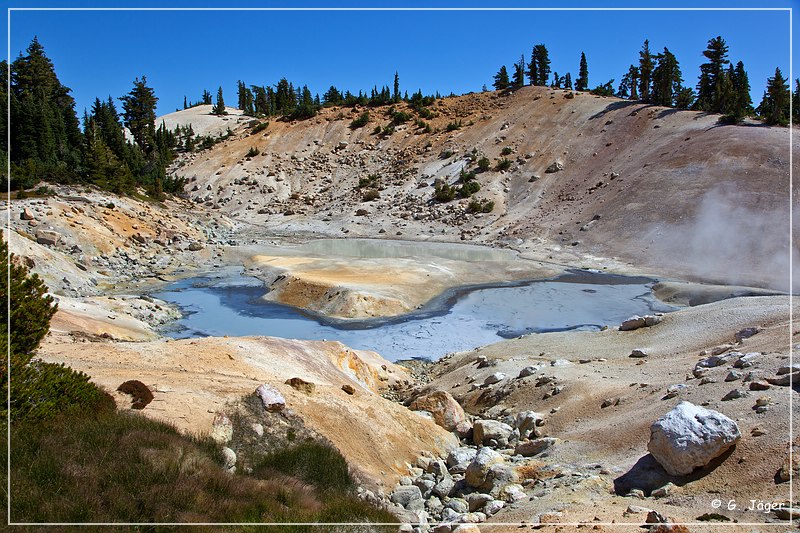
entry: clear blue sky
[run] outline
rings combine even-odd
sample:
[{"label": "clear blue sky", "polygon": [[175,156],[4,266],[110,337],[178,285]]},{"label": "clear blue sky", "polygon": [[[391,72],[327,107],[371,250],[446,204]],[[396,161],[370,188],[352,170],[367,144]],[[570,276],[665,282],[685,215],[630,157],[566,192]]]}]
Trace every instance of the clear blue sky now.
[{"label": "clear blue sky", "polygon": [[[730,60],[742,60],[749,75],[754,103],[758,105],[767,79],[778,66],[789,77],[789,12],[753,11],[345,11],[270,11],[12,11],[10,18],[10,53],[12,60],[37,36],[55,65],[58,76],[73,91],[79,115],[96,98],[119,97],[128,92],[135,77],[145,75],[159,98],[159,115],[182,107],[183,97],[198,101],[204,88],[215,94],[221,84],[228,105],[236,105],[236,81],[242,79],[249,85],[275,84],[283,76],[296,84],[307,84],[313,93],[322,93],[332,84],[356,92],[385,84],[391,86],[395,70],[399,71],[401,90],[460,94],[491,86],[493,75],[503,63],[510,67],[523,53],[529,61],[532,45],[544,42],[550,53],[552,71],[576,77],[581,51],[586,52],[591,87],[614,78],[616,87],[629,64],[637,62],[642,42],[648,37],[653,53],[667,47],[678,57],[686,85],[695,87],[707,40],[720,34],[728,43]],[[656,7],[652,2],[561,2],[507,2],[498,5],[513,7]],[[800,1],[749,1],[705,2],[702,7],[800,7]],[[144,2],[130,2],[139,7],[224,7],[225,2]],[[498,7],[487,1],[439,2],[436,6]],[[122,3],[65,1],[59,7],[106,6],[122,7]],[[305,2],[304,6],[363,7],[369,3]],[[6,7],[36,7],[54,3],[6,0]],[[268,7],[282,4],[241,0],[235,5]],[[663,2],[662,7],[696,7],[697,2]],[[371,6],[415,6],[408,2],[373,2]]]}]

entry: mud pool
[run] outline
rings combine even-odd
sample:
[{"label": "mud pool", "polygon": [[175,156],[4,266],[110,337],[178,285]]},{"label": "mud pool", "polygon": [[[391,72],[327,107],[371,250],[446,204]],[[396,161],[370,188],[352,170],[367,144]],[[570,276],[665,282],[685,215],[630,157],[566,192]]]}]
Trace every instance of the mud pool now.
[{"label": "mud pool", "polygon": [[177,282],[153,296],[178,305],[183,311],[183,317],[169,327],[165,334],[174,338],[213,336],[270,336],[308,340],[338,340],[355,349],[373,350],[390,360],[415,358],[436,359],[450,352],[467,350],[524,334],[571,330],[598,330],[605,326],[613,327],[632,315],[670,311],[676,309],[655,299],[650,289],[655,280],[611,275],[588,271],[575,271],[553,279],[456,288],[447,291],[419,310],[400,317],[354,321],[342,321],[314,315],[292,307],[262,300],[265,290],[260,281],[240,274],[215,278],[193,278]]}]

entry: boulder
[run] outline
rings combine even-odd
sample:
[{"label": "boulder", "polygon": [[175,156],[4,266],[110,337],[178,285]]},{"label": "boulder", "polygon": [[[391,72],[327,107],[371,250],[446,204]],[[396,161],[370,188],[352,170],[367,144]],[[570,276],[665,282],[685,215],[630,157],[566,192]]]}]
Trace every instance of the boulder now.
[{"label": "boulder", "polygon": [[200,243],[196,242],[191,242],[193,243],[189,244],[188,249],[190,251],[199,251],[203,249],[204,249],[204,245]]},{"label": "boulder", "polygon": [[525,439],[531,436],[537,437],[540,436],[537,427],[542,425],[544,421],[544,416],[540,413],[532,411],[522,411],[516,415],[515,422],[515,426],[519,431],[519,439]]},{"label": "boulder", "polygon": [[433,487],[431,491],[434,495],[438,496],[443,499],[450,496],[453,492],[456,484],[452,476],[448,473],[437,483]]},{"label": "boulder", "polygon": [[563,163],[559,161],[556,161],[546,168],[545,173],[555,173],[560,171],[564,169],[564,167]]},{"label": "boulder", "polygon": [[282,411],[285,407],[285,400],[281,393],[275,388],[267,384],[262,384],[256,389],[255,393],[260,399],[265,410],[272,412],[277,412]]},{"label": "boulder", "polygon": [[528,366],[523,368],[520,372],[518,376],[518,380],[519,379],[527,377],[534,375],[538,372],[539,368],[540,367],[534,366]]},{"label": "boulder", "polygon": [[770,377],[766,378],[767,382],[773,385],[782,386],[788,386],[791,384],[797,385],[800,381],[800,372],[791,372],[793,373],[788,373],[775,377]]},{"label": "boulder", "polygon": [[348,384],[343,384],[341,388],[343,391],[349,395],[354,395],[356,391],[355,392],[355,388],[352,385]]},{"label": "boulder", "polygon": [[465,480],[468,485],[472,487],[480,487],[486,482],[491,468],[495,465],[503,464],[505,461],[503,456],[499,453],[488,447],[484,447],[479,450],[474,459],[469,465],[465,472]]},{"label": "boulder", "polygon": [[435,420],[436,424],[450,431],[456,430],[459,424],[468,421],[465,412],[455,399],[448,392],[442,391],[436,391],[429,394],[419,397],[413,401],[410,407],[413,410],[422,410],[430,412]]},{"label": "boulder", "polygon": [[231,441],[233,434],[233,423],[225,414],[217,413],[212,423],[212,427],[209,436],[215,441],[221,444],[225,444]]},{"label": "boulder", "polygon": [[493,500],[493,497],[489,494],[477,492],[470,494],[465,497],[469,507],[469,512],[474,512],[479,510],[485,505],[489,502]]},{"label": "boulder", "polygon": [[498,499],[499,499],[507,503],[513,503],[525,499],[527,496],[522,486],[514,483],[510,483],[503,486],[498,493]]},{"label": "boulder", "polygon": [[25,207],[22,212],[19,219],[28,221],[35,220],[35,216],[33,212],[27,207]]},{"label": "boulder", "polygon": [[390,497],[390,501],[407,509],[411,503],[418,500],[423,503],[422,493],[419,488],[414,485],[397,486]]},{"label": "boulder", "polygon": [[706,465],[736,443],[742,436],[735,422],[721,413],[684,401],[652,424],[648,450],[658,462],[670,475],[679,476],[687,475],[695,469]]},{"label": "boulder", "polygon": [[484,381],[484,385],[489,385],[498,383],[507,377],[505,374],[500,372],[496,372],[486,377]]},{"label": "boulder", "polygon": [[471,462],[475,459],[477,452],[476,448],[466,447],[458,447],[450,451],[447,457],[446,462],[449,468],[450,473],[463,473],[467,468]]},{"label": "boulder", "polygon": [[759,327],[748,327],[742,329],[735,334],[735,340],[738,342],[742,342],[742,340],[746,339],[753,336],[757,334],[761,331]]},{"label": "boulder", "polygon": [[619,326],[619,331],[630,331],[638,329],[644,327],[646,322],[645,318],[637,315],[635,315],[627,319]]},{"label": "boulder", "polygon": [[60,234],[54,231],[46,230],[41,230],[36,233],[36,242],[43,245],[54,246],[58,244],[60,240]]},{"label": "boulder", "polygon": [[237,456],[235,452],[231,448],[227,447],[222,447],[223,463],[223,467],[229,472],[233,470],[235,466],[237,460]]},{"label": "boulder", "polygon": [[630,354],[629,357],[634,358],[643,358],[648,356],[648,354],[645,350],[641,349],[633,349]]},{"label": "boulder", "polygon": [[294,389],[307,394],[314,394],[316,385],[314,383],[308,382],[298,377],[293,377],[286,381],[285,384],[290,385]]},{"label": "boulder", "polygon": [[504,445],[508,443],[509,437],[514,429],[507,424],[494,420],[479,420],[474,423],[473,430],[473,442],[477,445],[486,444],[493,440],[500,445]]},{"label": "boulder", "polygon": [[515,454],[527,457],[538,455],[554,445],[558,442],[558,439],[553,437],[544,437],[520,442],[515,448]]}]

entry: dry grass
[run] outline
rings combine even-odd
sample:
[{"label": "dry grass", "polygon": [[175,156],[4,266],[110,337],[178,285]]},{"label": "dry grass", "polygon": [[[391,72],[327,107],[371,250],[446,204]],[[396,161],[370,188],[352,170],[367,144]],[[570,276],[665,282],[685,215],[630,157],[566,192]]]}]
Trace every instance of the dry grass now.
[{"label": "dry grass", "polygon": [[[12,427],[11,520],[22,522],[220,522],[285,522],[354,521],[377,522],[394,521],[391,516],[356,499],[348,488],[337,485],[320,486],[305,474],[309,472],[330,472],[325,463],[307,464],[298,469],[296,461],[335,460],[329,455],[294,453],[252,476],[227,474],[223,469],[217,445],[211,440],[185,437],[170,426],[131,414],[109,412],[90,415],[63,417],[41,423],[22,423]],[[282,473],[281,469],[300,472],[306,480]],[[338,465],[332,471],[342,472]]]}]

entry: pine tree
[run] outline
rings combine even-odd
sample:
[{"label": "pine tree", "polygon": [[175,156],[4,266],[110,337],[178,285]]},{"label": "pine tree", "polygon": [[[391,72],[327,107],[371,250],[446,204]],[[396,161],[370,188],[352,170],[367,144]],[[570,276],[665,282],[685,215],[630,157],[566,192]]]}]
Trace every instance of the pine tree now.
[{"label": "pine tree", "polygon": [[749,80],[742,61],[738,61],[734,69],[733,65],[729,70],[729,76],[731,80],[733,96],[734,101],[729,112],[734,120],[738,122],[753,111]]},{"label": "pine tree", "polygon": [[656,58],[657,63],[653,71],[652,90],[650,101],[656,105],[668,107],[672,107],[676,96],[680,91],[682,87],[682,76],[677,59],[665,46],[663,53],[657,55]]},{"label": "pine tree", "polygon": [[800,79],[796,79],[795,89],[792,96],[792,119],[794,123],[800,123]]},{"label": "pine tree", "polygon": [[723,102],[722,95],[726,81],[725,65],[729,63],[727,57],[728,47],[720,35],[708,41],[707,49],[702,53],[709,61],[700,65],[701,72],[697,88],[697,99],[694,105],[694,109],[715,113],[722,113]]},{"label": "pine tree", "polygon": [[573,87],[571,75],[569,72],[564,76],[564,80],[563,87],[566,89],[572,90],[574,88]]},{"label": "pine tree", "polygon": [[558,72],[554,72],[553,81],[551,86],[554,88],[561,88],[562,80],[562,78],[559,78]]},{"label": "pine tree", "polygon": [[779,68],[776,68],[775,75],[767,80],[767,87],[757,111],[767,125],[787,125],[789,120],[789,103],[791,98],[787,82]]},{"label": "pine tree", "polygon": [[394,103],[398,103],[400,100],[399,77],[397,70],[395,73],[394,80],[394,85],[392,98],[393,98]]},{"label": "pine tree", "polygon": [[203,105],[211,105],[212,103],[212,97],[211,93],[207,90],[204,89],[201,99]]},{"label": "pine tree", "polygon": [[550,63],[548,51],[544,44],[538,44],[533,47],[528,73],[531,85],[546,86],[550,75]]},{"label": "pine tree", "polygon": [[580,91],[584,91],[588,89],[588,67],[584,51],[583,53],[582,51],[581,56],[579,71],[579,77],[575,85],[575,90]]},{"label": "pine tree", "polygon": [[524,56],[521,56],[520,62],[514,65],[515,68],[512,82],[512,86],[516,89],[520,88],[524,86],[524,82],[525,64]]},{"label": "pine tree", "polygon": [[153,89],[147,86],[146,76],[142,76],[141,80],[136,77],[133,89],[126,95],[120,98],[123,103],[123,114],[125,126],[130,130],[135,142],[144,153],[148,154],[152,150],[155,132],[156,104],[158,100]]},{"label": "pine tree", "polygon": [[676,96],[675,101],[675,107],[679,109],[687,109],[691,108],[695,100],[695,96],[694,91],[691,87],[682,87]]},{"label": "pine tree", "polygon": [[645,40],[642,49],[639,53],[640,57],[638,73],[639,79],[639,99],[649,103],[651,100],[651,87],[654,65],[653,60],[654,58],[649,49],[649,40]]},{"label": "pine tree", "polygon": [[496,90],[503,90],[508,89],[510,83],[508,73],[505,65],[503,65],[498,72],[494,77],[494,81],[493,85]]},{"label": "pine tree", "polygon": [[618,89],[617,96],[621,98],[629,98],[633,100],[638,99],[638,90],[637,92],[639,77],[639,70],[635,65],[630,65],[627,73],[623,76]]},{"label": "pine tree", "polygon": [[216,115],[227,115],[227,113],[223,97],[223,91],[220,85],[217,93],[217,97],[215,105],[212,109],[211,114]]}]

